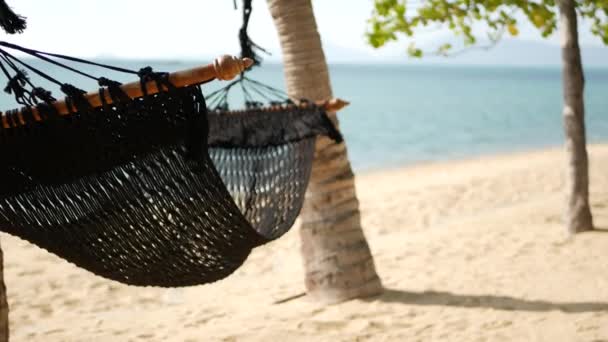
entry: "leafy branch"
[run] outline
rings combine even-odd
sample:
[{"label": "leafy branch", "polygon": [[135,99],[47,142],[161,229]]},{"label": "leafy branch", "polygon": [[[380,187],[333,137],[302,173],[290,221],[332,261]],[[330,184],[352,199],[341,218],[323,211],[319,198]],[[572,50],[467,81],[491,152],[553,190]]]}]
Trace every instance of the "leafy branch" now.
[{"label": "leafy branch", "polygon": [[[522,13],[539,31],[544,38],[550,35],[557,29],[557,7],[556,0],[543,0],[535,1],[513,0],[502,1],[494,0],[431,0],[416,2],[401,0],[375,0],[373,14],[366,34],[369,44],[377,48],[383,46],[388,42],[398,40],[401,34],[411,38],[415,32],[432,24],[441,29],[447,28],[457,36],[461,38],[464,48],[454,51],[453,45],[449,43],[443,43],[431,54],[445,56],[453,56],[474,48],[487,49],[492,48],[507,32],[514,37],[519,33],[517,14]],[[608,44],[608,0],[581,0],[576,3],[579,15],[592,21],[591,32],[601,38],[604,43]],[[473,29],[474,23],[484,23],[487,27],[487,33],[490,43],[483,46],[477,46],[478,38]],[[421,57],[426,54],[412,42],[408,48],[408,55],[415,57]]]}]

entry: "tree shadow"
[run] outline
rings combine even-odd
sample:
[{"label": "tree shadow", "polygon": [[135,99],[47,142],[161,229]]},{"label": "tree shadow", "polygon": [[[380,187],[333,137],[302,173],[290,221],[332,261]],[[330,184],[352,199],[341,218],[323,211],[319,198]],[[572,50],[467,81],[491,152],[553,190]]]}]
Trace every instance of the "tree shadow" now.
[{"label": "tree shadow", "polygon": [[608,303],[604,302],[553,302],[538,300],[528,300],[507,296],[455,294],[450,292],[437,291],[414,292],[391,289],[385,289],[384,293],[380,296],[369,298],[368,301],[379,301],[389,303],[399,303],[412,305],[433,306],[443,306],[469,308],[489,308],[498,310],[513,311],[529,311],[533,312],[560,311],[568,313],[599,312],[605,311],[608,312]]},{"label": "tree shadow", "polygon": [[599,226],[601,227],[595,226],[593,229],[589,230],[574,234],[574,236],[581,234],[598,234],[608,233],[608,227]]},{"label": "tree shadow", "polygon": [[588,232],[591,233],[608,233],[608,228],[606,227],[594,227],[594,229]]}]

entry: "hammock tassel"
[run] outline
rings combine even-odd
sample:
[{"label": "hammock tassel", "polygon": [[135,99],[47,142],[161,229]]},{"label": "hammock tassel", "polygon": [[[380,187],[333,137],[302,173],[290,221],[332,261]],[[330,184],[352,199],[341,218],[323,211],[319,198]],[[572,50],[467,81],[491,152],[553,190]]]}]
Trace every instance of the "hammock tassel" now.
[{"label": "hammock tassel", "polygon": [[8,34],[22,33],[26,28],[26,24],[25,17],[17,14],[8,6],[4,0],[0,0],[0,25],[4,30]]}]

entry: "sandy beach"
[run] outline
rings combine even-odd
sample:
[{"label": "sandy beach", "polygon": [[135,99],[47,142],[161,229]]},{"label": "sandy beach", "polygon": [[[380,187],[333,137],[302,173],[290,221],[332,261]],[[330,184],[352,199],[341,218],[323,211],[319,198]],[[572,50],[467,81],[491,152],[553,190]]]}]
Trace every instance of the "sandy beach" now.
[{"label": "sandy beach", "polygon": [[608,341],[608,145],[590,146],[591,200],[597,231],[569,237],[562,223],[564,168],[564,154],[561,149],[555,149],[428,164],[358,175],[357,183],[365,231],[386,291],[382,296],[325,307],[304,297],[283,301],[304,291],[297,226],[282,239],[256,250],[244,266],[231,277],[211,285],[180,289],[164,289],[128,287],[93,275],[14,237],[2,235],[9,303],[12,341],[421,341]]}]

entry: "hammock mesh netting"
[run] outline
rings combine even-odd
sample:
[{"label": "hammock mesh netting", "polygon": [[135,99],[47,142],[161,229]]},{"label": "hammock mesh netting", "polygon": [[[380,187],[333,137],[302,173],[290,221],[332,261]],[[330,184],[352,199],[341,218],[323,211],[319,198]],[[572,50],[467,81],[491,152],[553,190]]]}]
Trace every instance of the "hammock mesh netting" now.
[{"label": "hammock mesh netting", "polygon": [[[0,135],[0,180],[0,230],[25,239],[95,274],[127,284],[170,287],[203,284],[226,277],[242,264],[253,248],[279,237],[291,227],[301,208],[310,174],[316,135],[328,135],[339,142],[341,138],[322,108],[313,105],[301,106],[285,103],[270,110],[259,106],[240,113],[217,109],[208,110],[199,85],[175,88],[155,73],[156,81],[163,82],[168,90],[131,100],[123,97],[115,83],[104,82],[114,102],[94,109],[83,102],[82,93],[62,86],[73,112],[68,115],[59,115],[47,101],[40,101],[36,105],[3,114]],[[41,120],[35,120],[31,108],[35,108]],[[0,51],[5,65],[11,59]]]}]

